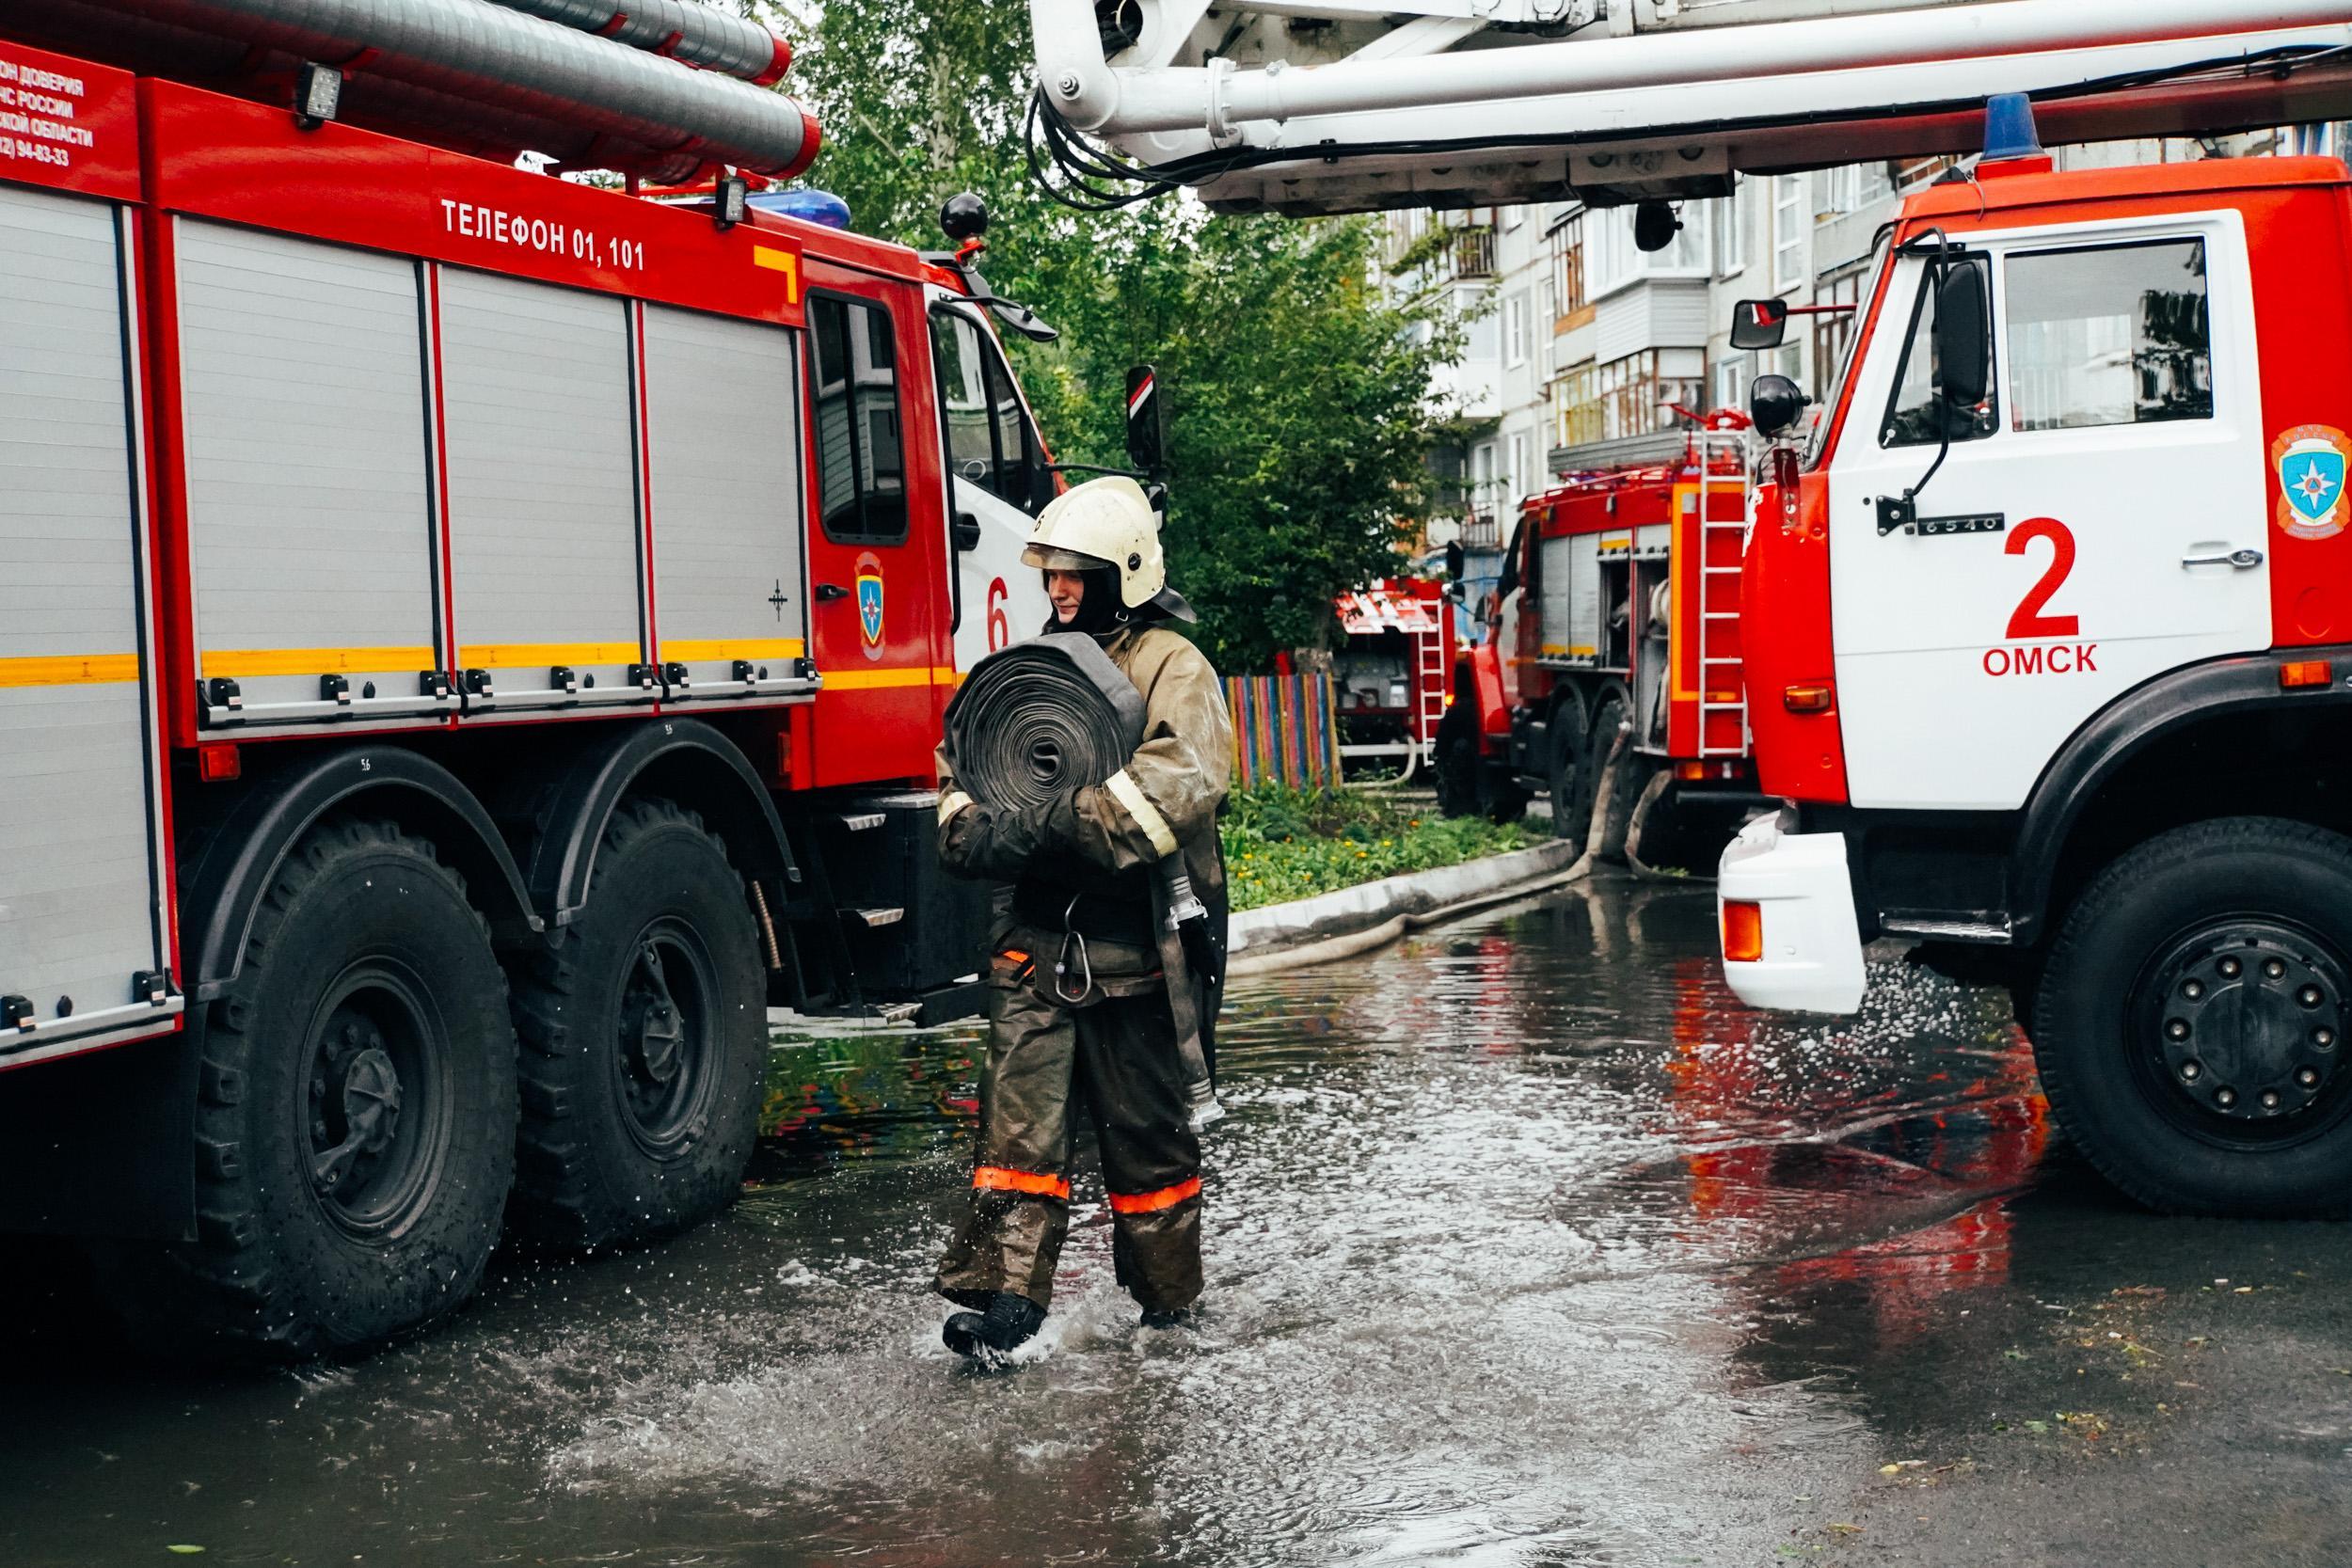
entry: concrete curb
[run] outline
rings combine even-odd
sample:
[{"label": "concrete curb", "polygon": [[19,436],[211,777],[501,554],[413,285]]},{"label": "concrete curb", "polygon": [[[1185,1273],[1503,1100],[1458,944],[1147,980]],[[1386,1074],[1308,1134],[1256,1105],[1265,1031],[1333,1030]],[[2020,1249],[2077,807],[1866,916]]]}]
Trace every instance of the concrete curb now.
[{"label": "concrete curb", "polygon": [[1279,958],[1287,950],[1359,933],[1371,938],[1375,928],[1551,878],[1571,865],[1582,847],[1555,840],[1534,847],[1360,884],[1309,898],[1234,913],[1229,919],[1228,944],[1232,972],[1244,973],[1242,959]]}]

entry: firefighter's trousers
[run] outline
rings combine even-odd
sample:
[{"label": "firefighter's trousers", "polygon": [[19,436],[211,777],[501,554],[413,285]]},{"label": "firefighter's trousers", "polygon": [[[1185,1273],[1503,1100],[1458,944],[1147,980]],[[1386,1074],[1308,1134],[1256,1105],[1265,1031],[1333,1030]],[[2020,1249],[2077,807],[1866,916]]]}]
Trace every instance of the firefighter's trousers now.
[{"label": "firefighter's trousers", "polygon": [[[1049,1307],[1055,1270],[1069,1226],[1070,1169],[1076,1107],[1082,1103],[1095,1130],[1113,1221],[1116,1278],[1148,1310],[1172,1310],[1191,1305],[1201,1291],[1200,1143],[1187,1119],[1185,1095],[1164,979],[1147,972],[1157,960],[1142,950],[1094,944],[1095,979],[1074,1006],[1057,995],[1053,954],[1059,937],[1021,931],[995,955],[991,973],[989,1040],[980,1080],[980,1131],[970,1201],[940,1268],[936,1288],[953,1301],[978,1307],[993,1291],[1011,1291]],[[1086,978],[1080,974],[1061,979],[1073,995]]]}]

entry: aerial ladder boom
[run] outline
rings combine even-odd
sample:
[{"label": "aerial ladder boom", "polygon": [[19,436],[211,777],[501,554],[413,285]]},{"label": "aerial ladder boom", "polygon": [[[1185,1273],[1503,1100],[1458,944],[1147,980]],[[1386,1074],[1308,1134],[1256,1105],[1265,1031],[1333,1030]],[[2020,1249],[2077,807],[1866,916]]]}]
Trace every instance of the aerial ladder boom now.
[{"label": "aerial ladder boom", "polygon": [[1724,195],[1737,176],[1974,150],[1988,96],[2026,92],[2047,139],[2067,143],[2195,135],[2352,117],[2352,0],[1029,0],[1041,78],[1035,113],[1044,147],[1096,192],[1121,182],[1130,196],[1185,185],[1216,210],[1315,214],[1578,198],[1595,206]]}]

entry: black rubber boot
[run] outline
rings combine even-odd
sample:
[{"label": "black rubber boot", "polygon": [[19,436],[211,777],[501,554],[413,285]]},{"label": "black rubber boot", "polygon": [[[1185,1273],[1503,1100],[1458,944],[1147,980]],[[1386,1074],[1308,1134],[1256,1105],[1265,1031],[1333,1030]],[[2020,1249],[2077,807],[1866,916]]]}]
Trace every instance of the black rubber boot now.
[{"label": "black rubber boot", "polygon": [[952,1315],[943,1326],[943,1341],[956,1354],[991,1363],[999,1360],[1037,1335],[1045,1318],[1045,1310],[1020,1294],[1000,1291],[992,1296],[985,1313],[967,1311]]},{"label": "black rubber boot", "polygon": [[1141,1316],[1141,1327],[1153,1330],[1188,1329],[1197,1324],[1197,1312],[1193,1307],[1179,1308],[1145,1308]]}]

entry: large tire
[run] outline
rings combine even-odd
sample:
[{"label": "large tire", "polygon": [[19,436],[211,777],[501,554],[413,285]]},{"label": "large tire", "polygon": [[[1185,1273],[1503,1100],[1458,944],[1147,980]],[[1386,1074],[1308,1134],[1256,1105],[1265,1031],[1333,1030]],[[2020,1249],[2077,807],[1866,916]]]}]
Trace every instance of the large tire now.
[{"label": "large tire", "polygon": [[1584,771],[1588,753],[1586,708],[1580,694],[1572,689],[1563,690],[1553,709],[1547,736],[1549,753],[1548,771],[1553,836],[1581,845],[1587,834],[1591,800],[1585,787]]},{"label": "large tire", "polygon": [[339,818],[311,831],[288,857],[254,918],[238,980],[207,1014],[195,1110],[198,1239],[162,1253],[120,1248],[106,1255],[107,1272],[138,1338],[151,1349],[209,1359],[286,1359],[367,1349],[449,1314],[474,1290],[496,1239],[513,1169],[516,1101],[515,1046],[504,976],[460,878],[390,822]]},{"label": "large tire", "polygon": [[2343,1033],[2352,1022],[2352,840],[2296,821],[2238,816],[2169,831],[2124,855],[2100,874],[2069,910],[2048,952],[2035,997],[2031,1031],[2042,1086],[2061,1128],[2120,1189],[2152,1209],[2205,1215],[2340,1216],[2352,1212],[2352,1071]]},{"label": "large tire", "polygon": [[583,911],[516,988],[524,1099],[511,1222],[524,1236],[563,1246],[629,1244],[674,1233],[720,1211],[737,1196],[755,1143],[767,1042],[764,967],[742,880],[699,818],[665,800],[624,801],[606,829]]},{"label": "large tire", "polygon": [[1609,760],[1619,730],[1630,715],[1630,700],[1623,688],[1613,686],[1598,699],[1587,741],[1584,767],[1585,784],[1581,815],[1589,827],[1592,813],[1598,808],[1599,786],[1605,771],[1613,781],[1597,857],[1618,863],[1624,862],[1627,834],[1636,804],[1657,765],[1655,760],[1634,751],[1630,736],[1616,751],[1613,764]]},{"label": "large tire", "polygon": [[1479,811],[1478,785],[1480,761],[1468,710],[1459,702],[1447,709],[1438,727],[1432,742],[1436,794],[1440,814],[1447,817],[1463,817]]}]

